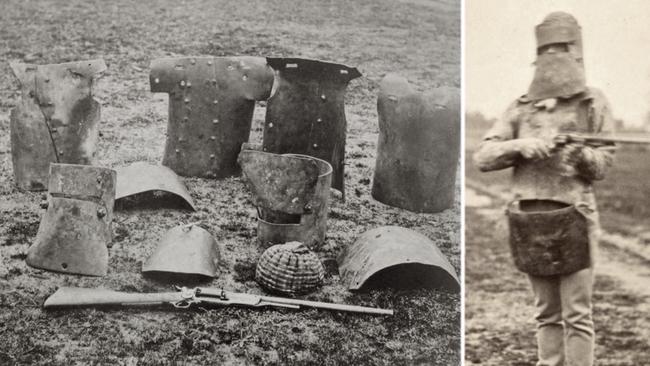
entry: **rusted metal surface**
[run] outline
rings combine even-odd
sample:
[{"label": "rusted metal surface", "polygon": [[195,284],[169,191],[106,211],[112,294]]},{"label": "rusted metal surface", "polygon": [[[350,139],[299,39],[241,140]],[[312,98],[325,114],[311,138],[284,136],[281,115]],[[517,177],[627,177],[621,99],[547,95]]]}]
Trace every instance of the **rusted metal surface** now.
[{"label": "rusted metal surface", "polygon": [[182,198],[192,210],[196,210],[194,203],[183,182],[170,168],[158,165],[154,165],[144,162],[137,162],[128,166],[117,168],[117,175],[116,200],[146,192],[155,191],[164,191],[178,196]]},{"label": "rusted metal surface", "polygon": [[552,12],[546,16],[542,23],[535,27],[535,35],[538,49],[547,46],[555,44],[569,44],[575,46],[576,57],[582,58],[582,45],[581,28],[576,19],[570,14],[563,12]]},{"label": "rusted metal surface", "polygon": [[425,236],[412,230],[396,226],[386,226],[373,229],[364,233],[351,245],[345,248],[338,258],[341,281],[349,290],[356,290],[379,287],[408,288],[419,287],[444,288],[453,291],[460,291],[460,284],[454,269],[435,244]]},{"label": "rusted metal surface", "polygon": [[332,170],[331,164],[313,157],[295,154],[279,155],[245,149],[240,156],[240,163],[248,185],[253,193],[258,210],[258,241],[265,247],[275,244],[280,244],[292,241],[299,241],[311,249],[323,243],[326,233]]},{"label": "rusted metal surface", "polygon": [[314,159],[302,159],[291,156],[286,156],[251,150],[242,150],[237,160],[243,169],[247,185],[253,193],[253,199],[256,206],[275,211],[284,212],[290,214],[301,214],[305,212],[305,207],[313,197],[320,172],[319,166]]},{"label": "rusted metal surface", "polygon": [[97,74],[103,72],[107,67],[102,59],[45,65],[38,65],[19,63],[10,63],[11,68],[21,85],[22,98],[17,106],[11,111],[10,122],[12,156],[15,181],[18,188],[28,190],[45,190],[50,163],[92,164],[95,154],[100,118],[100,105],[92,96],[92,86]]},{"label": "rusted metal surface", "polygon": [[539,100],[558,97],[568,97],[583,92],[587,90],[585,75],[582,65],[576,61],[570,53],[556,53],[554,54],[542,54],[537,57],[536,68],[533,80],[528,90],[527,97],[532,100]]},{"label": "rusted metal surface", "polygon": [[[537,58],[535,62],[536,69],[534,77],[527,94],[528,98],[535,101],[549,98],[568,97],[583,92],[587,90],[584,71],[581,29],[576,19],[570,14],[563,12],[552,12],[545,17],[542,23],[536,26],[535,33],[537,44]],[[565,46],[564,52],[559,48],[551,53],[544,51],[547,46]]]},{"label": "rusted metal surface", "polygon": [[[194,224],[188,224],[175,227],[167,231],[154,252],[142,267],[142,273],[152,277],[169,278],[180,280],[184,278],[193,279],[197,276],[203,276],[212,278],[216,276],[220,259],[218,245],[210,233],[204,229]],[[171,274],[176,275],[175,277],[168,276]]]},{"label": "rusted metal surface", "polygon": [[294,58],[267,58],[268,63],[276,72],[276,83],[273,94],[267,104],[263,141],[264,151],[279,154],[292,153],[313,156],[330,163],[333,168],[332,186],[344,193],[344,168],[346,129],[347,125],[344,108],[344,97],[346,88],[350,80],[362,76],[357,69],[343,65],[313,60]]},{"label": "rusted metal surface", "polygon": [[379,120],[379,134],[376,164],[372,190],[372,196],[382,203],[416,212],[434,213],[451,207],[454,201],[456,177],[460,148],[460,91],[456,88],[443,88],[434,90],[426,94],[418,93],[403,77],[392,74],[385,77],[381,82],[377,105]]},{"label": "rusted metal surface", "polygon": [[586,218],[572,205],[564,202],[549,200],[518,200],[510,203],[507,210],[510,232],[510,247],[516,267],[520,270],[533,275],[542,276],[568,274],[589,267],[590,263],[588,227]]},{"label": "rusted metal surface", "polygon": [[323,266],[317,255],[299,242],[290,242],[285,244],[280,244],[272,246],[265,250],[260,257],[257,264],[255,277],[257,282],[268,291],[289,294],[306,294],[323,285],[325,271]]},{"label": "rusted metal surface", "polygon": [[150,83],[152,92],[165,92],[169,94],[169,117],[163,163],[179,175],[215,178],[221,178],[239,174],[240,170],[236,162],[242,144],[248,140],[256,100],[266,100],[270,94],[273,83],[273,71],[267,66],[264,58],[256,57],[181,57],[157,59],[151,62]]},{"label": "rusted metal surface", "polygon": [[108,265],[108,253],[107,246],[112,240],[111,222],[112,222],[116,180],[116,172],[109,169],[91,166],[62,164],[51,164],[48,188],[48,205],[39,227],[35,242],[30,248],[27,257],[27,264],[34,267],[63,273],[102,276],[106,274]]}]

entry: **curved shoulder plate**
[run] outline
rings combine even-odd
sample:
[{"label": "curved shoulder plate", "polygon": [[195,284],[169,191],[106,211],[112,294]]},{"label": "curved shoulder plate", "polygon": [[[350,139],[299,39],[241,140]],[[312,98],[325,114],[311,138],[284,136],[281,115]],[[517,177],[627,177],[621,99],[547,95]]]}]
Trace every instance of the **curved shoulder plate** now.
[{"label": "curved shoulder plate", "polygon": [[306,159],[294,156],[282,155],[275,154],[252,150],[243,150],[240,154],[238,160],[249,187],[253,193],[256,206],[291,214],[301,214],[305,212],[305,207],[313,198],[319,174],[319,165],[312,159]]},{"label": "curved shoulder plate", "polygon": [[215,277],[218,269],[219,257],[218,245],[209,232],[194,224],[188,224],[175,227],[166,232],[154,252],[142,267],[142,273],[154,276],[175,274],[190,279],[195,276]]},{"label": "curved shoulder plate", "polygon": [[170,168],[159,165],[154,165],[144,162],[137,162],[128,166],[122,167],[116,169],[117,173],[116,200],[146,192],[155,191],[162,191],[170,193],[180,197],[187,203],[192,210],[196,211],[195,205],[182,180]]},{"label": "curved shoulder plate", "polygon": [[[389,285],[397,287],[411,287],[415,285],[430,287],[443,287],[456,291],[460,291],[460,284],[454,269],[435,244],[426,237],[412,230],[395,226],[386,226],[367,231],[363,234],[350,246],[344,249],[339,258],[339,268],[343,284],[351,290],[356,290],[377,285]],[[388,281],[372,281],[380,277]],[[390,276],[385,276],[386,272],[390,272]]]}]

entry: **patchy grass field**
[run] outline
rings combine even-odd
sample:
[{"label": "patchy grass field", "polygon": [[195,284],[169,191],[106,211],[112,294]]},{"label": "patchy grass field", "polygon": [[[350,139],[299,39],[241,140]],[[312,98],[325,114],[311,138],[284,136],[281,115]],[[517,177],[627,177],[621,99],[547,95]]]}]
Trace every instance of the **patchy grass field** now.
[{"label": "patchy grass field", "polygon": [[[399,72],[424,89],[441,84],[459,86],[460,38],[459,1],[405,2],[360,0],[353,2],[337,0],[295,2],[286,0],[222,1],[28,1],[4,0],[0,14],[0,292],[0,364],[119,364],[128,365],[181,364],[344,364],[367,365],[427,364],[451,365],[460,363],[460,295],[428,290],[392,290],[353,294],[341,287],[335,266],[329,266],[325,286],[308,299],[395,308],[396,316],[389,318],[306,310],[297,312],[227,308],[210,311],[155,309],[42,311],[42,301],[59,286],[103,287],[127,291],[168,291],[170,286],[142,278],[140,268],[166,230],[181,223],[200,222],[220,243],[223,260],[220,276],[207,285],[243,292],[262,293],[252,277],[259,250],[255,243],[255,211],[239,177],[224,180],[184,179],[198,206],[197,212],[151,207],[118,210],[114,222],[114,239],[109,251],[109,274],[103,278],[69,276],[32,269],[25,264],[26,253],[35,236],[42,212],[38,205],[42,193],[20,192],[14,188],[9,143],[9,112],[19,99],[19,88],[8,67],[8,61],[51,63],[103,57],[110,68],[94,89],[103,109],[98,157],[100,165],[114,167],[141,160],[157,163],[162,158],[167,118],[167,96],[148,92],[148,65],[152,58],[170,55],[228,55],[299,56],[329,60],[358,67],[365,77],[352,81],[346,100],[348,124],[346,189],[348,200],[332,197],[327,244],[319,254],[327,264],[359,234],[374,227],[391,224],[413,228],[435,241],[459,273],[459,206],[436,215],[419,215],[383,205],[369,197],[377,138],[376,94],[379,80],[388,72]],[[260,103],[255,114],[251,142],[260,141],[265,103]]]},{"label": "patchy grass field", "polygon": [[[536,351],[533,297],[528,280],[524,274],[516,270],[511,259],[507,235],[507,224],[503,210],[505,203],[498,198],[483,195],[477,189],[467,188],[466,230],[465,333],[466,341],[465,364],[533,366],[537,358]],[[596,329],[596,365],[650,365],[650,357],[647,352],[649,332],[647,325],[650,321],[650,292],[647,286],[650,275],[648,261],[608,243],[601,243],[600,259],[597,264],[594,298],[594,321]],[[596,185],[603,227],[608,232],[616,231],[628,235],[647,230],[646,211],[649,198],[642,193],[649,189],[645,183],[649,170],[644,163],[644,151],[623,146],[617,153],[617,162],[607,178]],[[474,125],[468,119],[466,137],[466,177],[471,183],[469,187],[486,188],[493,192],[507,192],[511,171],[480,173],[471,160],[471,155],[487,127]]]}]

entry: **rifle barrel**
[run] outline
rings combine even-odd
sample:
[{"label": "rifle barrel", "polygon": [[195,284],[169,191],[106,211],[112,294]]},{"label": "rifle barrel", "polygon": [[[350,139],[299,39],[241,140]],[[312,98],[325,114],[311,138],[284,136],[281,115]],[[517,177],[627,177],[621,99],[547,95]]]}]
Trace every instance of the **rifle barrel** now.
[{"label": "rifle barrel", "polygon": [[381,315],[393,315],[394,313],[392,309],[385,309],[368,307],[353,305],[331,303],[305,300],[293,299],[279,297],[259,296],[265,302],[272,303],[289,304],[302,306],[323,309],[370,314]]},{"label": "rifle barrel", "polygon": [[575,134],[577,135],[570,134],[569,137],[571,139],[588,141],[608,143],[635,144],[650,144],[650,137],[632,137],[622,136],[604,135],[582,134]]}]

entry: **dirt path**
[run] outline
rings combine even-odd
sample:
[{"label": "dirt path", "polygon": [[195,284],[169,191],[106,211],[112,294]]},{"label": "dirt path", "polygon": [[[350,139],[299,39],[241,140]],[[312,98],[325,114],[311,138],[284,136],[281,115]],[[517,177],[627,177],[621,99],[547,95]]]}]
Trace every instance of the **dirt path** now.
[{"label": "dirt path", "polygon": [[[535,352],[532,298],[525,276],[514,269],[507,246],[506,229],[503,212],[503,194],[469,181],[470,188],[466,189],[467,208],[466,247],[466,359],[468,363],[490,365],[534,365]],[[650,286],[650,268],[647,260],[620,246],[626,242],[634,239],[606,233],[598,258],[594,299],[594,319],[596,324],[597,340],[596,354],[599,365],[641,365],[650,363],[650,357],[647,352],[649,335],[647,324],[650,320]]]}]

